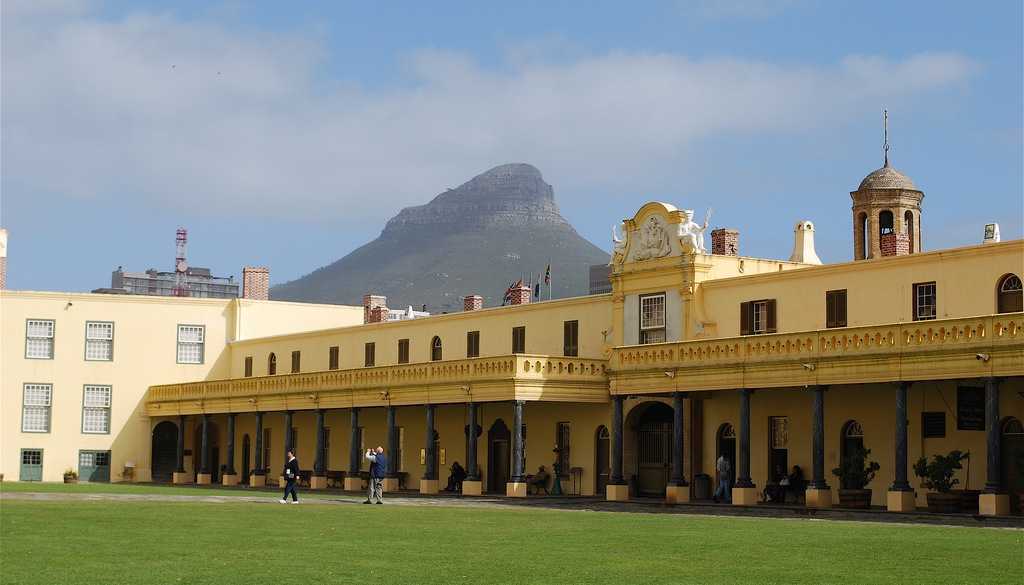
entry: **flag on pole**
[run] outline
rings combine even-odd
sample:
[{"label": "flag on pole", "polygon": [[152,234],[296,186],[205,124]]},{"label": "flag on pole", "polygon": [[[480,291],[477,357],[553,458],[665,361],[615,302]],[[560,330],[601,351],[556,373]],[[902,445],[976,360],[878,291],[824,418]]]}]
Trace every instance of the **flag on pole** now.
[{"label": "flag on pole", "polygon": [[550,285],[551,267],[550,262],[547,266],[544,278],[544,282],[546,285]]},{"label": "flag on pole", "polygon": [[539,281],[534,284],[534,297],[535,299],[539,299],[540,291],[540,283]]}]

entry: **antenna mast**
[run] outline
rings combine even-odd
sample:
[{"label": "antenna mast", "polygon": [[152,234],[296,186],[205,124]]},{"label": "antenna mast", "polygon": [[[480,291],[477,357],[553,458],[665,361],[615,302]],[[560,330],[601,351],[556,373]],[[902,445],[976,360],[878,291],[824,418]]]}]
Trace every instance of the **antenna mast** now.
[{"label": "antenna mast", "polygon": [[184,227],[179,227],[176,232],[176,249],[175,272],[175,285],[172,292],[173,296],[182,297],[186,297],[190,295],[186,274],[188,266],[186,260],[187,231]]},{"label": "antenna mast", "polygon": [[883,146],[884,156],[884,166],[889,168],[888,152],[890,147],[888,141],[887,123],[888,119],[887,112],[886,108],[883,112],[883,126],[884,142]]}]

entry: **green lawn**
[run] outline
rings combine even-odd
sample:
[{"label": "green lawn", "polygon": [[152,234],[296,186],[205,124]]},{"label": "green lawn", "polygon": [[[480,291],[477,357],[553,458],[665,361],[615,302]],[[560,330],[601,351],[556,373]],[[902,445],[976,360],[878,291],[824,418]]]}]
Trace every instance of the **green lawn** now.
[{"label": "green lawn", "polygon": [[[821,521],[562,511],[548,509],[334,504],[307,501],[297,506],[276,504],[268,492],[266,502],[27,501],[6,499],[0,509],[0,583],[31,583],[217,583],[371,583],[805,583],[1018,583],[1024,563],[1024,530],[955,528]],[[79,486],[73,491],[198,494],[196,488],[151,488],[143,486]],[[4,484],[3,491],[63,491],[63,486]],[[216,494],[246,492],[209,490]]]}]

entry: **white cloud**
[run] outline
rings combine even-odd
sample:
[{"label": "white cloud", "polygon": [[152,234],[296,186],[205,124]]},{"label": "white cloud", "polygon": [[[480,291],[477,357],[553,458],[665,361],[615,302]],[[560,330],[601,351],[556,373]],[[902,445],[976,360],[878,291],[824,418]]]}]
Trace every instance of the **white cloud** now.
[{"label": "white cloud", "polygon": [[387,217],[402,205],[415,204],[496,164],[525,160],[558,177],[558,192],[635,185],[634,177],[678,170],[686,150],[712,134],[747,134],[832,125],[867,107],[960,83],[969,77],[974,64],[957,54],[917,54],[898,61],[875,56],[851,56],[836,64],[810,67],[730,58],[694,60],[680,54],[617,52],[544,61],[535,49],[512,56],[503,68],[485,70],[466,54],[424,50],[409,56],[407,79],[394,88],[367,89],[350,79],[323,79],[325,48],[314,36],[281,35],[259,30],[233,31],[218,25],[141,12],[110,22],[80,11],[79,2],[41,18],[3,3],[3,188],[8,197],[95,197],[145,200],[168,206],[202,206],[217,213],[334,220]]}]

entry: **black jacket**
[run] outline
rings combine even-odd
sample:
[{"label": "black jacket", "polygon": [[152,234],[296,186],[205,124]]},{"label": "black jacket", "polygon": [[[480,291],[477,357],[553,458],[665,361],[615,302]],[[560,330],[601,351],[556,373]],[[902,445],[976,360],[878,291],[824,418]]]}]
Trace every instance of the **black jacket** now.
[{"label": "black jacket", "polygon": [[287,462],[284,467],[283,474],[286,480],[294,480],[298,479],[299,475],[299,466],[297,458],[293,458],[293,459]]}]

